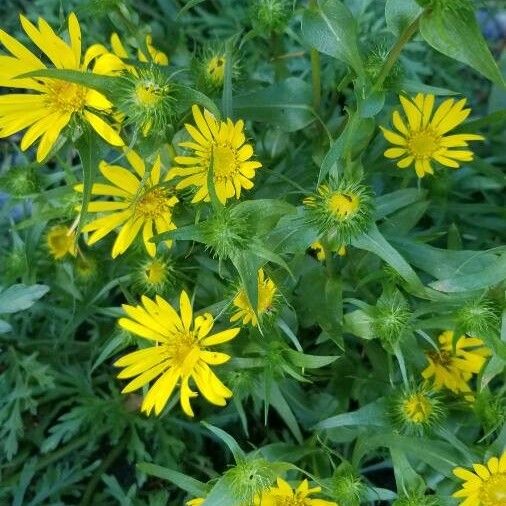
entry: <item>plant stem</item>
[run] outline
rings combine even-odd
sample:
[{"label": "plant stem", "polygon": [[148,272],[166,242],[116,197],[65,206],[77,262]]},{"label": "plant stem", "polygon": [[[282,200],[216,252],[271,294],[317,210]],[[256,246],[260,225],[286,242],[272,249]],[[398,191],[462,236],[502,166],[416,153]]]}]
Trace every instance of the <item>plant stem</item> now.
[{"label": "plant stem", "polygon": [[421,15],[419,15],[404,31],[399,37],[389,53],[386,61],[381,70],[373,87],[373,89],[378,90],[380,89],[384,81],[388,75],[391,69],[398,59],[405,45],[414,35],[418,31]]},{"label": "plant stem", "polygon": [[[316,49],[312,48],[310,51],[311,71],[312,79],[312,86],[313,106],[316,112],[318,111],[320,106],[321,100],[321,75],[320,54]],[[308,7],[310,9],[317,9],[317,4],[316,0],[310,0]]]}]

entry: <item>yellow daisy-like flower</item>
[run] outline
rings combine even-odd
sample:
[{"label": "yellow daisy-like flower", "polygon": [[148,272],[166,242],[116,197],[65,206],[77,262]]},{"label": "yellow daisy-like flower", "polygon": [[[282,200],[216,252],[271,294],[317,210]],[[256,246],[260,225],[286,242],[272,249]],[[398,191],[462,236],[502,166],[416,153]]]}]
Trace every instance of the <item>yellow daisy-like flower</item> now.
[{"label": "yellow daisy-like flower", "polygon": [[[21,141],[21,150],[25,150],[40,139],[37,151],[37,162],[44,160],[57,141],[62,130],[76,115],[90,124],[93,129],[106,141],[115,146],[125,145],[118,133],[97,113],[107,111],[113,106],[105,96],[96,91],[77,84],[51,78],[16,78],[22,74],[48,68],[40,59],[22,44],[0,29],[0,42],[11,55],[0,55],[0,86],[14,88],[31,90],[36,93],[11,93],[0,96],[0,137],[7,137],[28,127]],[[81,32],[79,23],[75,14],[71,13],[68,19],[69,44],[59,37],[44,19],[38,18],[38,28],[22,15],[20,16],[21,24],[28,37],[44,54],[57,69],[76,70],[86,71],[89,65],[96,55],[87,52],[82,63],[81,58]]]},{"label": "yellow daisy-like flower", "polygon": [[258,301],[256,313],[249,301],[245,289],[241,288],[233,300],[233,304],[238,310],[231,316],[230,321],[234,322],[242,319],[243,326],[250,323],[254,326],[258,326],[258,317],[260,317],[272,308],[273,302],[277,289],[274,283],[270,278],[266,277],[262,268],[258,272]]},{"label": "yellow daisy-like flower", "polygon": [[197,388],[210,403],[220,406],[225,406],[232,393],[218,378],[209,366],[223,364],[230,359],[230,355],[206,349],[209,347],[229,341],[236,337],[241,329],[233,328],[209,335],[214,323],[211,313],[206,313],[194,319],[191,301],[184,290],[180,297],[180,316],[166,300],[157,295],[154,300],[142,295],[142,305],[136,306],[122,305],[129,318],[121,318],[118,323],[123,328],[145,339],[156,342],[155,346],[136,351],[117,360],[114,365],[125,368],[118,374],[118,378],[135,378],[127,384],[122,393],[132,392],[144,386],[157,377],[156,382],[150,387],[141,407],[142,411],[149,415],[153,409],[158,416],[162,410],[179,382],[181,407],[188,416],[194,416],[189,400],[199,394],[190,388],[190,378],[194,382]]},{"label": "yellow daisy-like flower", "polygon": [[[154,228],[158,234],[177,228],[172,221],[172,209],[179,200],[163,184],[167,178],[163,178],[161,172],[161,159],[157,157],[149,174],[147,174],[145,164],[141,157],[134,151],[125,149],[125,155],[135,172],[130,171],[118,165],[111,165],[103,161],[99,165],[100,172],[111,184],[94,183],[91,194],[99,196],[118,197],[117,201],[103,201],[97,200],[89,203],[88,212],[93,213],[106,213],[105,215],[95,219],[83,227],[83,232],[92,232],[87,242],[90,246],[117,228],[121,227],[112,249],[112,257],[115,258],[127,250],[142,229],[142,236],[145,247],[149,255],[154,257],[156,253],[156,245],[150,241],[154,234]],[[79,192],[83,192],[83,184],[78,184],[74,189]],[[167,246],[171,247],[172,241],[165,241]]]},{"label": "yellow daisy-like flower", "polygon": [[432,160],[451,168],[459,168],[461,162],[467,162],[473,160],[473,152],[468,149],[452,149],[456,148],[466,148],[469,141],[484,140],[484,136],[473,134],[462,134],[446,135],[453,129],[462,123],[470,115],[471,109],[465,108],[466,99],[457,100],[449,99],[443,101],[433,114],[435,99],[434,95],[418,93],[414,99],[410,99],[400,96],[400,101],[407,120],[407,124],[397,110],[393,112],[392,121],[397,133],[381,127],[386,140],[396,146],[385,151],[384,155],[391,159],[400,159],[397,163],[398,168],[406,168],[414,164],[416,173],[420,178],[427,174],[433,174]]},{"label": "yellow daisy-like flower", "polygon": [[310,488],[307,479],[303,480],[295,490],[285,481],[278,477],[277,480],[277,487],[272,487],[263,493],[260,500],[255,499],[255,505],[262,506],[338,506],[337,502],[320,499],[309,498],[310,495],[321,492],[321,487],[316,487]]},{"label": "yellow daisy-like flower", "polygon": [[212,163],[213,178],[216,194],[220,202],[225,204],[227,200],[233,197],[239,198],[242,188],[250,189],[254,186],[251,180],[255,175],[255,170],[262,166],[260,162],[249,160],[253,155],[253,146],[245,143],[244,123],[241,119],[234,124],[229,118],[226,122],[216,120],[210,112],[204,109],[203,114],[195,104],[192,109],[196,127],[186,123],[186,128],[193,141],[182,142],[178,145],[193,151],[192,156],[175,156],[175,163],[185,166],[172,168],[169,173],[170,179],[181,175],[183,179],[175,187],[179,189],[195,186],[199,188],[191,203],[210,200],[208,185],[208,176]]},{"label": "yellow daisy-like flower", "polygon": [[55,225],[50,228],[46,235],[46,244],[49,251],[55,260],[61,260],[68,254],[69,254],[75,257],[77,254],[77,241],[75,232],[65,225]]},{"label": "yellow daisy-like flower", "polygon": [[485,465],[479,464],[473,464],[474,472],[461,467],[458,467],[453,470],[455,476],[464,481],[461,488],[452,496],[461,499],[460,506],[502,506],[506,505],[506,450],[500,458],[496,457],[490,458]]},{"label": "yellow daisy-like flower", "polygon": [[485,346],[482,340],[476,337],[471,337],[461,336],[457,341],[454,352],[453,345],[453,331],[446,330],[439,337],[440,348],[438,352],[430,352],[426,355],[429,365],[421,374],[426,379],[433,378],[434,387],[437,391],[445,387],[455,393],[464,393],[467,399],[472,400],[474,397],[468,383],[473,374],[478,374],[485,363],[487,358],[491,355],[491,350]]}]

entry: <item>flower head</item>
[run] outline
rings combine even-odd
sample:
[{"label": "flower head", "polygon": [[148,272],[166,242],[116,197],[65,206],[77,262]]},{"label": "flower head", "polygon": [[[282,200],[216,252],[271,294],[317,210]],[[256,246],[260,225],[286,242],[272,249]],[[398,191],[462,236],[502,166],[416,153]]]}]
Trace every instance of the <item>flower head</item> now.
[{"label": "flower head", "polygon": [[75,257],[77,254],[77,241],[75,232],[65,225],[55,225],[49,229],[46,235],[46,244],[49,251],[55,260],[61,260],[68,254],[69,254]]},{"label": "flower head", "polygon": [[161,292],[170,282],[170,279],[173,269],[172,265],[167,260],[162,257],[154,257],[142,262],[137,271],[137,279],[138,285],[142,287],[145,292],[149,294]]},{"label": "flower head", "polygon": [[504,506],[506,503],[506,450],[500,458],[494,456],[488,460],[485,465],[479,464],[473,464],[474,472],[461,467],[454,468],[453,472],[456,477],[464,481],[461,488],[452,496],[461,499],[460,506]]},{"label": "flower head", "polygon": [[392,398],[390,410],[393,422],[403,433],[412,434],[422,434],[428,430],[434,428],[441,420],[444,414],[444,407],[437,393],[423,385],[418,387],[403,390]]},{"label": "flower head", "polygon": [[420,178],[427,174],[433,174],[431,161],[435,161],[446,167],[459,168],[461,162],[467,162],[473,160],[473,152],[468,149],[451,149],[455,148],[467,148],[468,141],[483,140],[484,136],[473,134],[462,134],[446,135],[453,129],[462,123],[470,115],[471,109],[465,108],[466,100],[446,99],[433,114],[435,95],[426,95],[419,93],[413,100],[400,96],[400,101],[407,119],[406,123],[398,111],[394,111],[392,117],[393,124],[397,133],[382,127],[383,134],[386,140],[396,146],[386,150],[384,154],[389,159],[400,159],[397,163],[398,168],[406,168],[414,164],[416,173]]},{"label": "flower head", "polygon": [[[150,256],[154,257],[156,253],[156,246],[151,240],[155,228],[158,234],[177,228],[172,221],[172,209],[178,201],[177,197],[163,184],[166,180],[161,175],[161,161],[158,155],[150,172],[146,171],[145,163],[139,155],[131,150],[125,150],[125,156],[133,168],[134,172],[117,165],[110,165],[102,160],[99,166],[100,172],[111,184],[95,183],[92,188],[92,194],[98,196],[118,197],[116,201],[108,201],[96,200],[89,203],[88,213],[105,213],[100,217],[95,219],[83,227],[83,232],[92,232],[88,240],[88,244],[92,245],[115,229],[120,228],[112,250],[113,258],[125,252],[142,229],[142,237],[146,250]],[[83,192],[83,185],[79,184],[74,189],[79,192]],[[167,246],[171,247],[171,241],[166,241]]]},{"label": "flower head", "polygon": [[371,197],[368,188],[360,184],[342,179],[338,183],[331,181],[327,184],[320,185],[315,193],[305,198],[303,202],[308,209],[308,221],[314,224],[319,230],[321,234],[327,234],[328,241],[342,245],[348,244],[352,238],[366,230],[371,223]]},{"label": "flower head", "polygon": [[[10,55],[0,55],[0,86],[30,90],[30,93],[15,94],[11,93],[0,96],[0,137],[7,137],[28,127],[21,141],[21,149],[25,150],[40,139],[37,151],[37,162],[44,160],[57,141],[61,132],[69,123],[75,117],[85,121],[106,141],[116,147],[124,144],[120,136],[98,113],[108,111],[112,106],[111,102],[101,93],[78,84],[47,77],[27,78],[17,78],[19,75],[48,68],[46,64],[22,44],[0,29],[0,41]],[[21,14],[21,24],[28,37],[57,69],[76,70],[86,71],[97,55],[88,51],[81,61],[81,32],[79,23],[75,14],[71,13],[68,19],[68,28],[70,44],[58,36],[44,19],[39,18],[37,27]],[[99,71],[94,67],[94,73]]]},{"label": "flower head", "polygon": [[270,278],[266,277],[262,268],[258,272],[258,301],[256,311],[251,304],[248,298],[245,288],[241,287],[232,302],[237,310],[231,317],[229,321],[234,322],[242,319],[243,326],[250,323],[254,326],[258,326],[258,320],[272,308],[277,289],[274,283]]},{"label": "flower head", "polygon": [[250,189],[254,186],[251,180],[255,175],[255,170],[261,167],[261,162],[249,160],[253,155],[253,147],[245,142],[244,123],[241,119],[234,124],[229,118],[226,122],[216,120],[210,112],[204,109],[203,114],[195,104],[192,109],[196,127],[186,123],[185,128],[193,139],[179,144],[182,148],[187,148],[193,152],[191,156],[176,156],[174,161],[184,167],[173,167],[168,174],[170,179],[181,175],[183,179],[175,187],[181,189],[196,185],[198,189],[191,203],[210,200],[208,185],[209,173],[212,169],[212,176],[217,197],[221,203],[225,204],[227,200],[233,197],[240,198],[242,188]]},{"label": "flower head", "polygon": [[209,335],[214,323],[211,313],[206,313],[194,319],[192,307],[188,296],[184,290],[180,297],[180,314],[164,299],[158,295],[154,300],[145,296],[141,297],[142,305],[134,306],[122,305],[128,317],[120,319],[118,323],[122,328],[147,340],[155,342],[153,346],[133,352],[117,360],[114,365],[123,369],[117,376],[122,379],[134,377],[121,392],[126,393],[135,391],[158,377],[149,389],[140,409],[148,415],[154,410],[157,415],[161,412],[179,382],[181,407],[188,416],[195,416],[189,401],[199,394],[190,387],[190,379],[194,382],[197,388],[210,403],[223,407],[233,394],[218,378],[209,366],[219,365],[229,361],[230,355],[208,350],[209,347],[229,341],[235,337],[241,329],[233,328]]},{"label": "flower head", "polygon": [[290,505],[297,506],[338,506],[336,502],[319,499],[313,499],[308,496],[321,492],[321,487],[316,487],[310,488],[306,479],[301,482],[295,490],[285,481],[278,477],[277,480],[277,486],[271,488],[262,494],[260,501],[256,501],[256,504],[264,506],[286,506]]},{"label": "flower head", "polygon": [[87,256],[80,254],[76,259],[74,267],[76,275],[83,282],[88,282],[94,279],[98,272],[98,266],[96,261],[93,257]]},{"label": "flower head", "polygon": [[464,393],[467,399],[471,400],[474,398],[468,383],[474,374],[478,374],[481,370],[487,359],[491,354],[491,350],[485,346],[482,340],[476,337],[469,337],[463,336],[459,337],[455,345],[455,350],[453,344],[453,331],[448,330],[439,335],[439,340],[440,346],[438,352],[430,352],[426,355],[429,365],[421,374],[426,379],[433,378],[433,385],[436,390],[446,388],[455,393]]}]

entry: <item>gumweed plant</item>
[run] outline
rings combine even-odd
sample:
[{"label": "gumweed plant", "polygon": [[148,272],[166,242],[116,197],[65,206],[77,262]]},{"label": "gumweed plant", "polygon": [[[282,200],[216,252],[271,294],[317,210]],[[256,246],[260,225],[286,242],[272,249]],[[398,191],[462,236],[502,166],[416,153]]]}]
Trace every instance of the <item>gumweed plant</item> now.
[{"label": "gumweed plant", "polygon": [[504,34],[498,29],[503,11],[500,2],[461,0],[251,0],[157,1],[105,0],[22,2],[5,0],[0,7],[0,504],[104,504],[214,506],[506,506],[505,287],[505,126]]}]

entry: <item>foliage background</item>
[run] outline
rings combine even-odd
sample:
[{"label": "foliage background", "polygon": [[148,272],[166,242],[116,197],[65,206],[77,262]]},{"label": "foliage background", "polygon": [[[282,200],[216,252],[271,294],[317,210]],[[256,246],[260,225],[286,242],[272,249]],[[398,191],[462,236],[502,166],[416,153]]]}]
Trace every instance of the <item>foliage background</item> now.
[{"label": "foliage background", "polygon": [[[32,153],[20,153],[15,138],[1,142],[1,179],[20,168],[32,177],[37,191],[27,196],[2,194],[1,284],[4,288],[16,283],[47,285],[49,291],[24,294],[38,301],[26,311],[27,301],[5,316],[13,330],[1,334],[0,378],[1,500],[6,504],[134,504],[143,505],[182,504],[188,495],[173,483],[145,474],[135,464],[148,461],[207,482],[221,475],[234,461],[224,444],[197,421],[187,419],[175,408],[158,418],[139,415],[137,396],[122,397],[111,362],[133,340],[114,325],[124,300],[137,300],[141,291],[133,274],[143,260],[141,249],[112,262],[107,241],[88,252],[101,274],[86,284],[76,278],[72,261],[54,262],[43,245],[47,223],[73,219],[76,199],[71,187],[80,177],[80,160],[68,146],[43,167],[34,167]],[[335,260],[345,296],[344,306],[334,296],[323,266],[292,241],[281,251],[295,277],[276,265],[270,271],[284,298],[276,332],[289,348],[295,334],[307,354],[318,356],[305,374],[310,384],[274,374],[280,362],[300,373],[301,359],[280,357],[276,349],[260,350],[265,337],[253,332],[234,345],[236,359],[225,369],[237,395],[225,410],[200,406],[199,418],[230,433],[246,452],[258,447],[267,459],[289,461],[323,479],[331,476],[341,456],[355,463],[366,484],[363,503],[388,505],[403,486],[436,489],[441,504],[456,504],[449,496],[456,486],[450,475],[452,465],[472,463],[489,446],[500,452],[506,443],[503,402],[492,421],[456,402],[441,432],[422,441],[416,436],[401,436],[382,421],[386,408],[374,404],[367,412],[355,412],[397,388],[401,381],[395,360],[370,333],[367,323],[344,317],[344,330],[332,319],[343,310],[348,316],[356,310],[353,299],[375,306],[386,285],[408,286],[398,275],[398,258],[387,267],[374,250],[352,246],[346,257]],[[465,254],[457,251],[484,252],[503,245],[505,228],[504,175],[506,140],[504,135],[506,94],[473,71],[433,50],[419,38],[409,44],[400,59],[403,72],[415,81],[443,90],[453,90],[470,99],[476,127],[487,136],[487,142],[476,148],[478,158],[458,171],[444,170],[418,184],[412,174],[397,170],[382,155],[385,144],[375,128],[361,161],[376,196],[376,220],[384,237],[407,259],[425,285],[437,281],[458,287],[443,301],[418,299],[405,290],[413,310],[413,328],[435,336],[439,329],[454,327],[457,311],[470,300],[483,297],[493,304],[496,329],[505,331],[504,302],[505,256],[494,253]],[[238,55],[238,75],[233,87],[235,115],[253,121],[247,126],[263,166],[247,199],[282,199],[299,206],[305,192],[312,191],[329,145],[325,130],[335,139],[354,95],[343,62],[321,55],[323,95],[319,115],[326,128],[313,115],[309,55],[300,33],[302,3],[295,2],[295,11],[282,35],[271,36],[261,32],[244,40]],[[222,41],[251,30],[250,2],[208,0],[179,14],[183,3],[170,0],[129,2],[128,8],[140,32],[150,26],[157,46],[168,54],[175,68],[191,68],[193,58],[210,41]],[[178,241],[171,255],[173,281],[164,293],[172,298],[184,285],[195,291],[199,308],[225,306],[237,284],[237,274],[188,241]],[[26,12],[59,27],[70,10],[78,12],[87,43],[108,41],[107,33],[132,29],[116,11],[104,12],[94,2],[45,0],[8,1],[0,5],[1,28],[12,34],[19,34],[18,12]],[[358,22],[363,54],[391,46],[394,40],[385,23],[383,1],[355,0],[347,2]],[[499,1],[479,2],[482,27],[497,58],[506,43],[498,21]],[[502,351],[480,377],[477,387],[500,400],[504,392],[504,341]],[[424,355],[407,346],[403,351],[410,376],[418,382]],[[329,429],[314,429],[319,421],[347,411],[357,413]],[[386,125],[398,98],[391,91],[376,123]],[[277,226],[268,241],[274,241],[294,225],[288,219]],[[277,110],[286,101],[294,105],[289,122]],[[264,408],[267,379],[273,380],[268,413]],[[183,224],[192,218],[184,206],[175,217]],[[282,87],[240,99],[278,81]],[[368,139],[356,138],[358,153]],[[278,220],[284,210],[268,209]],[[329,366],[324,356],[340,356]]]}]

